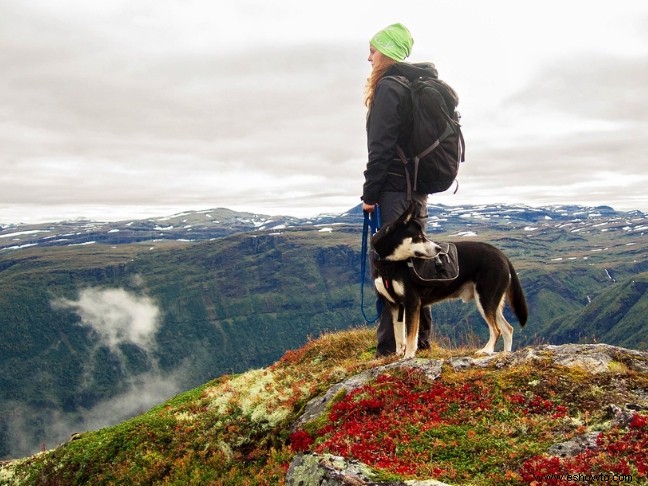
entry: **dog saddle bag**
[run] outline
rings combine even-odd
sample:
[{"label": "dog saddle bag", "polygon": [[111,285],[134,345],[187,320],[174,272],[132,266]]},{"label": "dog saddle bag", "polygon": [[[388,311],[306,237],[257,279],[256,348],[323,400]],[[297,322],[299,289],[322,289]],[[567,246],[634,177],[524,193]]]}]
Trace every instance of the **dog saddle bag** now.
[{"label": "dog saddle bag", "polygon": [[436,243],[442,248],[439,252],[436,257],[428,259],[414,258],[409,259],[407,263],[412,281],[421,285],[433,285],[439,281],[454,280],[459,274],[459,264],[456,246],[451,243]]}]

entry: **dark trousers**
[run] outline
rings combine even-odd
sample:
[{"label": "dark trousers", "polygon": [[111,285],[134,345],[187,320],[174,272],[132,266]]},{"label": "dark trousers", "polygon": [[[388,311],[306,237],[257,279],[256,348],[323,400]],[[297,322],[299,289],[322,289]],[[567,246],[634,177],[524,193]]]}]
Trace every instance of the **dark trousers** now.
[{"label": "dark trousers", "polygon": [[[392,317],[391,310],[385,302],[378,324],[377,333],[377,355],[381,356],[396,353],[396,348]],[[382,225],[388,224],[394,221],[408,208],[409,204],[406,193],[396,192],[382,192],[378,203],[380,207]],[[430,307],[423,307],[420,312],[420,317],[418,343],[418,349],[426,349],[430,348],[431,331],[432,321]],[[427,210],[427,194],[413,193],[412,198],[421,203],[423,213],[418,216],[424,227],[426,226],[428,217]]]},{"label": "dark trousers", "polygon": [[[377,350],[376,354],[379,356],[387,356],[396,352],[396,347],[392,317],[391,310],[388,305],[384,305],[382,311],[378,325],[377,332]],[[431,306],[421,308],[420,315],[418,341],[417,349],[429,349],[431,344],[431,328],[432,324],[431,311]]]}]

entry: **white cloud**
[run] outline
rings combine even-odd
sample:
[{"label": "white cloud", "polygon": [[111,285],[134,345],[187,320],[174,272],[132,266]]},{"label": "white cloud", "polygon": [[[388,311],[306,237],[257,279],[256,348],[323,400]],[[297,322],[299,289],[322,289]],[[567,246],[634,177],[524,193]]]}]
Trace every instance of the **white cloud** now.
[{"label": "white cloud", "polygon": [[[144,412],[168,399],[181,390],[181,369],[167,374],[156,371],[149,372],[127,377],[122,392],[86,409],[81,408],[73,412],[65,412],[59,409],[42,406],[36,408],[24,403],[6,403],[6,409],[10,418],[6,423],[7,433],[11,440],[8,444],[10,457],[22,457],[34,454],[43,446],[47,449],[53,448],[69,440],[72,434],[95,430],[116,424],[136,415]],[[37,425],[34,422],[34,417],[38,417]]]},{"label": "white cloud", "polygon": [[[156,346],[155,337],[159,324],[159,309],[151,299],[119,288],[88,288],[79,292],[78,300],[57,299],[52,302],[53,309],[76,312],[80,319],[79,324],[92,330],[95,340],[81,371],[81,380],[75,391],[80,394],[88,390],[91,396],[96,395],[97,389],[93,378],[98,365],[97,358],[99,349],[105,346],[118,361],[120,378],[115,388],[115,394],[84,408],[80,406],[72,412],[66,412],[56,407],[41,407],[37,410],[23,403],[7,404],[10,418],[7,422],[8,432],[12,438],[10,456],[18,457],[36,453],[43,442],[46,448],[51,448],[68,440],[72,433],[93,430],[112,425],[147,410],[169,398],[179,391],[186,380],[187,369],[182,365],[171,371],[162,371],[153,352]],[[119,347],[123,345],[136,345],[145,351],[147,362],[138,364],[145,370],[132,373],[127,363],[127,358]],[[142,284],[141,275],[133,278],[135,284]],[[37,415],[39,419],[35,425],[33,417]]]},{"label": "white cloud", "polygon": [[119,346],[125,344],[133,344],[145,350],[150,351],[155,342],[155,336],[159,323],[159,310],[151,298],[144,296],[138,296],[120,288],[101,289],[97,288],[88,288],[79,292],[79,300],[59,299],[53,301],[52,306],[57,309],[71,309],[79,316],[81,325],[92,329],[98,338],[100,344],[108,347],[114,352],[119,352]]}]

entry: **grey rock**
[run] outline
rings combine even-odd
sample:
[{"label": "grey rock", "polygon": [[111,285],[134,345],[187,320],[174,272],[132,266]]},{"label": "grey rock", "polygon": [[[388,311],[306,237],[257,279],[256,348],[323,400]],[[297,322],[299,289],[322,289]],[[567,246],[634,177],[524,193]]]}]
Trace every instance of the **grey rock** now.
[{"label": "grey rock", "polygon": [[[351,391],[391,369],[403,367],[421,369],[431,381],[441,376],[442,368],[445,362],[456,371],[489,367],[501,369],[527,364],[555,363],[562,366],[579,368],[590,374],[613,373],[624,369],[640,372],[648,372],[648,352],[632,350],[604,344],[567,344],[563,345],[544,345],[525,348],[512,353],[501,353],[480,357],[464,356],[441,360],[416,358],[398,361],[362,372],[333,386],[323,395],[312,399],[307,405],[303,414],[293,426],[293,431],[324,413],[332,399],[342,390]],[[376,482],[376,476],[368,466],[359,462],[332,455],[305,454],[296,456],[289,467],[286,484],[290,486],[353,486],[357,485],[404,486],[449,486],[433,479],[396,482]],[[611,404],[606,409],[610,426],[626,426],[635,411],[648,409],[646,393],[641,390],[634,390],[634,398],[638,402],[621,405]],[[548,449],[547,454],[560,457],[573,457],[586,450],[596,447],[597,431],[589,431],[566,442],[555,444]]]},{"label": "grey rock", "polygon": [[298,430],[306,423],[320,416],[326,409],[331,400],[343,389],[348,393],[355,389],[360,387],[388,370],[405,367],[421,369],[430,380],[435,380],[441,373],[443,360],[434,360],[415,358],[402,360],[382,366],[370,369],[334,385],[323,395],[311,399],[306,405],[303,413],[293,426],[292,431]]},{"label": "grey rock", "polygon": [[445,483],[434,480],[410,480],[402,482],[387,482],[375,480],[376,475],[369,467],[358,461],[350,460],[337,456],[326,454],[299,454],[292,461],[287,472],[286,481],[286,486],[450,486]]},{"label": "grey rock", "polygon": [[569,441],[552,445],[547,452],[549,455],[556,456],[563,458],[569,457],[573,457],[586,450],[595,448],[596,444],[596,440],[600,432],[589,432],[574,438]]}]

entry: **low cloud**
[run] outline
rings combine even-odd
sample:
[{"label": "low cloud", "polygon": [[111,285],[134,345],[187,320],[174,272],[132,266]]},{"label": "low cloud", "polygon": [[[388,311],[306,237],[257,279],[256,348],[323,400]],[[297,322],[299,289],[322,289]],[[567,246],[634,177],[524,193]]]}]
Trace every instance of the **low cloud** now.
[{"label": "low cloud", "polygon": [[24,457],[35,453],[41,449],[51,449],[69,440],[72,434],[96,430],[119,423],[133,416],[146,411],[177,393],[181,386],[183,370],[177,370],[172,373],[166,374],[155,371],[131,376],[126,379],[127,386],[124,392],[101,402],[90,408],[77,410],[73,412],[65,412],[58,408],[36,407],[17,402],[7,405],[6,435],[11,439],[8,457]]},{"label": "low cloud", "polygon": [[155,343],[155,337],[159,324],[159,309],[150,297],[137,295],[120,288],[104,289],[89,288],[81,291],[77,300],[59,299],[52,303],[53,307],[60,310],[71,309],[80,317],[80,325],[90,328],[98,337],[100,344],[107,346],[113,352],[118,351],[120,345],[127,344],[133,344],[147,351],[151,350]]},{"label": "low cloud", "polygon": [[[50,303],[54,309],[63,312],[73,311],[80,319],[77,324],[90,330],[93,343],[88,352],[75,393],[96,392],[97,388],[94,377],[102,374],[100,357],[108,350],[118,365],[119,373],[118,383],[113,394],[90,406],[67,412],[56,406],[46,407],[34,407],[21,402],[8,404],[4,427],[11,438],[9,457],[19,457],[36,453],[41,447],[50,448],[68,440],[72,433],[93,430],[116,424],[145,411],[169,398],[180,390],[188,371],[183,365],[171,371],[165,371],[160,368],[155,352],[157,346],[156,335],[160,325],[160,310],[152,298],[121,288],[87,288],[80,291],[76,299],[59,298]],[[142,350],[145,362],[139,361],[135,373],[125,350],[134,346]]]}]

